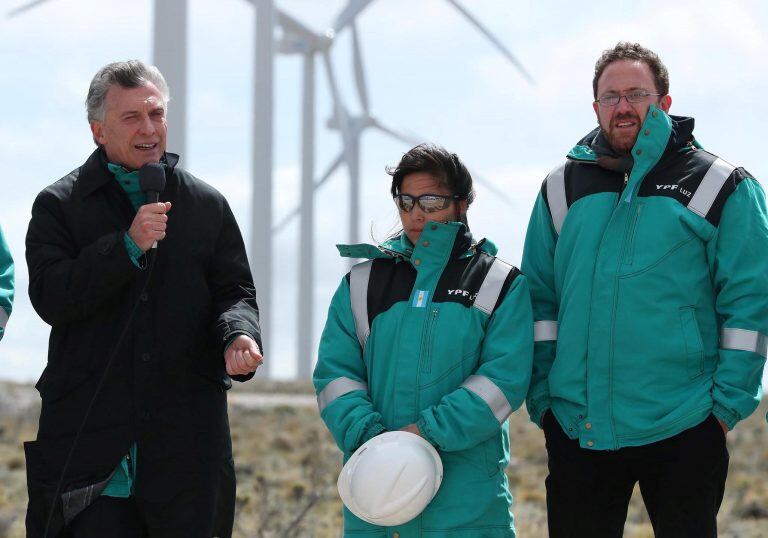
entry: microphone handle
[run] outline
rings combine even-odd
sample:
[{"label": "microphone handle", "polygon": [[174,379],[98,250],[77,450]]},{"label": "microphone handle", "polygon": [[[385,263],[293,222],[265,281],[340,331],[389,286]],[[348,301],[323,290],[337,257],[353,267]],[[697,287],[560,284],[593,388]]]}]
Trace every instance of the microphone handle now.
[{"label": "microphone handle", "polygon": [[[159,202],[159,191],[146,191],[146,204],[155,203]],[[153,249],[157,249],[158,244],[156,240],[151,247]]]}]

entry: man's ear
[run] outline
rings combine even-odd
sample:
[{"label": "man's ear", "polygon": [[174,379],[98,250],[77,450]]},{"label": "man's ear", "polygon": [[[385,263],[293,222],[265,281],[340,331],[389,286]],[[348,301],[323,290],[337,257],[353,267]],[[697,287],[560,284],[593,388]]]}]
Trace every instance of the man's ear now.
[{"label": "man's ear", "polygon": [[90,121],[90,127],[94,141],[98,145],[104,145],[106,141],[106,136],[105,136],[102,123],[98,121]]},{"label": "man's ear", "polygon": [[672,99],[670,95],[665,95],[661,97],[659,104],[659,108],[665,112],[666,113],[668,113],[672,103]]}]

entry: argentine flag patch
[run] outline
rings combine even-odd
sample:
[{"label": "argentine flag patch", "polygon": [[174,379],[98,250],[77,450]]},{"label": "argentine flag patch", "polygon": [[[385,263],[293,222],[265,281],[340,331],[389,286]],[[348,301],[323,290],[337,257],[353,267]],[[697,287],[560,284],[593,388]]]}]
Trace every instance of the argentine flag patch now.
[{"label": "argentine flag patch", "polygon": [[427,290],[417,290],[413,300],[412,307],[425,307],[428,299],[429,291]]}]

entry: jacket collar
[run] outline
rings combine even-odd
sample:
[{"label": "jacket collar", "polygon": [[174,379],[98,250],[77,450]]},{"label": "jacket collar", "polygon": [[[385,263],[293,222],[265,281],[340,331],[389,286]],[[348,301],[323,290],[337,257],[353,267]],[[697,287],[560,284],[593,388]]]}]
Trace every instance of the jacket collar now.
[{"label": "jacket collar", "polygon": [[[473,246],[473,236],[465,224],[454,222],[445,223],[431,222],[423,229],[419,242],[423,244],[424,240],[433,246],[432,252],[443,257],[446,250],[450,250],[450,258],[464,257],[472,254],[476,248],[495,254],[496,247],[492,242],[483,240]],[[337,245],[341,257],[374,259],[379,258],[392,258],[410,260],[411,256],[416,248],[407,237],[404,232],[399,235],[383,242],[377,246],[369,244]]]},{"label": "jacket collar", "polygon": [[[619,156],[610,148],[600,128],[596,127],[581,139],[570,151],[567,156],[570,160],[607,164],[612,159],[624,160],[618,167],[605,166],[613,170],[625,168],[628,173],[637,161],[644,162],[652,161],[656,162],[673,154],[684,150],[692,145],[699,146],[693,135],[695,119],[690,117],[668,115],[660,109],[651,104],[635,144],[629,156]],[[638,156],[637,149],[642,150]]]},{"label": "jacket collar", "polygon": [[[106,154],[100,146],[92,153],[80,169],[77,182],[78,188],[82,197],[86,197],[93,193],[114,179],[114,175],[108,168],[108,160]],[[166,179],[170,180],[172,176],[179,159],[177,154],[166,152],[160,162],[166,165]]]},{"label": "jacket collar", "polygon": [[651,105],[629,156],[631,163],[627,158],[607,155],[599,128],[594,129],[575,146],[568,154],[568,159],[586,162],[592,162],[612,170],[622,172],[628,175],[628,181],[623,196],[624,202],[630,202],[645,176],[661,162],[674,158],[678,153],[686,151],[694,147],[700,147],[693,137],[694,119],[689,117],[671,116],[655,106]]}]

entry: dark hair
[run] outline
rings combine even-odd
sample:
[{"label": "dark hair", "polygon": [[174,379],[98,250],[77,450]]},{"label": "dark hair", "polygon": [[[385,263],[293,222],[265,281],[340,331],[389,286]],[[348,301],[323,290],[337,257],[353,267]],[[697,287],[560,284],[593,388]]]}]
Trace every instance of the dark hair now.
[{"label": "dark hair", "polygon": [[430,144],[419,144],[405,153],[396,167],[387,167],[386,172],[392,176],[391,193],[393,197],[400,193],[400,188],[405,177],[410,174],[420,172],[428,173],[436,178],[439,182],[443,184],[454,194],[467,201],[468,205],[473,202],[475,195],[472,178],[468,170],[455,153],[451,153],[441,146]]},{"label": "dark hair", "polygon": [[597,99],[597,93],[598,81],[603,72],[608,65],[616,61],[625,60],[635,60],[644,62],[648,65],[654,77],[657,92],[663,95],[669,94],[669,76],[667,68],[662,62],[657,54],[637,43],[625,42],[619,42],[611,49],[606,49],[597,61],[595,67],[595,72],[593,80],[593,90],[594,98]]}]

